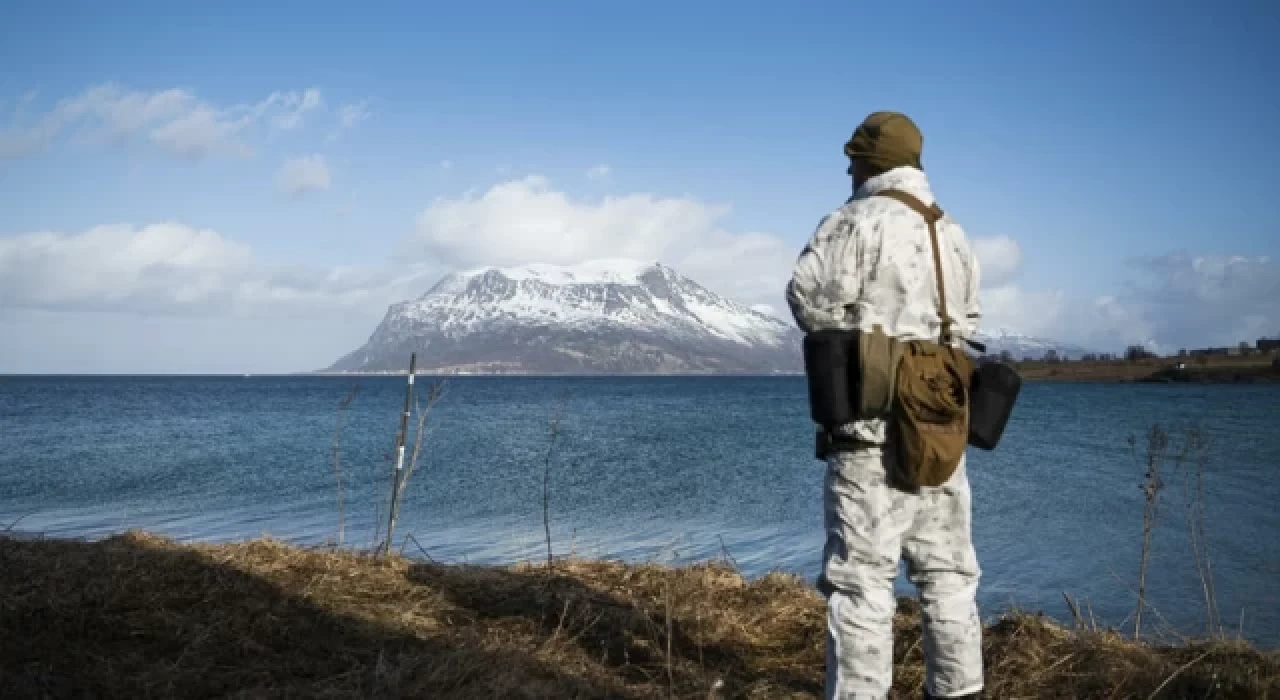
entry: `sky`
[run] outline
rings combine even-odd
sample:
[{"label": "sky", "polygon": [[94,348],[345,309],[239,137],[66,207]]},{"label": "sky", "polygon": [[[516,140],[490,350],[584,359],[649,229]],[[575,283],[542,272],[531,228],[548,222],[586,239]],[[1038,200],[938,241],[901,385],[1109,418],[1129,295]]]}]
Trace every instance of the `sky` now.
[{"label": "sky", "polygon": [[1280,335],[1280,244],[1273,205],[1280,145],[1280,6],[1268,2],[858,3],[824,3],[206,3],[4,3],[0,36],[0,373],[264,373],[318,370],[364,342],[392,303],[421,295],[442,275],[459,268],[627,257],[662,261],[718,292],[787,317],[783,291],[796,257],[822,217],[842,204],[851,191],[841,145],[867,113],[890,108],[910,115],[924,131],[924,166],[939,202],[971,237],[983,271],[984,330],[1006,329],[1111,352],[1139,342],[1162,352]]}]

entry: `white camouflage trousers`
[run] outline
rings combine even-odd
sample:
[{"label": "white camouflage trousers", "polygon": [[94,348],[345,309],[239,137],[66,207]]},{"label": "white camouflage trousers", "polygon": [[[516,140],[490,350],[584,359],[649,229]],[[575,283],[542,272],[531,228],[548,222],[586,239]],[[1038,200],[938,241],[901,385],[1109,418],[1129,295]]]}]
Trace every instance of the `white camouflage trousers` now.
[{"label": "white camouflage trousers", "polygon": [[909,580],[918,588],[922,604],[923,650],[926,661],[926,690],[935,697],[959,696],[980,691],[983,686],[982,629],[975,598],[980,574],[970,530],[971,497],[964,459],[948,483],[911,494],[886,485],[886,459],[893,459],[892,450],[870,447],[829,456],[824,492],[825,543],[820,585],[828,600],[826,697],[833,700],[883,699],[892,685],[893,657],[892,622],[896,606],[894,587],[901,556],[906,559]]}]

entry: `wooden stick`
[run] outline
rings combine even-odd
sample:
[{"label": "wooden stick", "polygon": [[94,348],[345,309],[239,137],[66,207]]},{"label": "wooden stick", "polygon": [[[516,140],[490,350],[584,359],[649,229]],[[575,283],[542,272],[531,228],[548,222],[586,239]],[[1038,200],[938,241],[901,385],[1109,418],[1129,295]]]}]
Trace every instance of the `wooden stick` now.
[{"label": "wooden stick", "polygon": [[413,385],[416,362],[416,353],[412,353],[407,378],[405,400],[396,441],[396,450],[395,463],[391,481],[391,491],[388,518],[388,529],[383,548],[384,553],[388,553],[391,546],[397,511],[405,451],[405,442],[412,402]]}]

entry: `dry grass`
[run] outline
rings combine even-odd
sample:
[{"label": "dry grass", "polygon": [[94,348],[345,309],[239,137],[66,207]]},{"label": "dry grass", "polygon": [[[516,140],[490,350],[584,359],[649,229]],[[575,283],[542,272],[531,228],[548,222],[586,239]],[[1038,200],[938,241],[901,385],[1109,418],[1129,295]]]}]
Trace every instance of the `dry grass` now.
[{"label": "dry grass", "polygon": [[[0,695],[6,698],[409,697],[452,698],[684,697],[807,698],[822,695],[824,601],[799,578],[776,574],[748,582],[720,562],[682,568],[561,559],[550,572],[542,565],[505,568],[446,566],[325,549],[301,549],[267,539],[227,545],[184,545],[136,532],[95,543],[0,538]],[[1280,657],[1236,644],[1190,645],[1173,648],[1140,647],[1112,633],[1071,631],[1041,617],[1021,614],[1003,618],[987,632],[988,698],[1148,698],[1243,698],[1280,698]],[[919,698],[923,669],[915,605],[904,601],[897,620],[896,697]]]}]

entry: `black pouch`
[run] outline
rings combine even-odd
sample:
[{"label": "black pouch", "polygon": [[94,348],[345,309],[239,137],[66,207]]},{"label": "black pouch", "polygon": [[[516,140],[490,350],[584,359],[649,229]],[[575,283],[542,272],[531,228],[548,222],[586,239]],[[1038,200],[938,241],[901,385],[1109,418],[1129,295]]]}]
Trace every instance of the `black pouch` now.
[{"label": "black pouch", "polygon": [[998,443],[1011,415],[1022,381],[1015,369],[1011,365],[1001,362],[983,362],[973,372],[970,390],[970,419],[968,443],[983,450],[993,450]]},{"label": "black pouch", "polygon": [[831,427],[855,421],[857,389],[857,353],[858,349],[857,330],[822,330],[806,334],[803,341],[803,353],[812,421],[822,426]]}]

